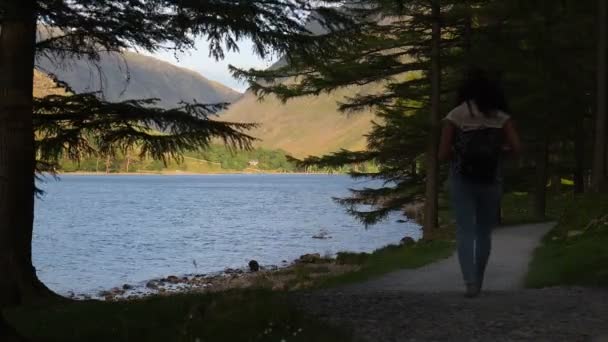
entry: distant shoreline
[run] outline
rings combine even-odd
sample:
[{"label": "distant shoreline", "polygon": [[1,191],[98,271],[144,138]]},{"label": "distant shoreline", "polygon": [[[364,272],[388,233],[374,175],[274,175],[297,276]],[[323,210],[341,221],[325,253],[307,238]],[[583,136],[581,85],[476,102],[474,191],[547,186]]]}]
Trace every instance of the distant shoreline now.
[{"label": "distant shoreline", "polygon": [[343,173],[338,173],[316,172],[312,173],[298,172],[274,172],[270,171],[250,172],[246,172],[236,171],[200,173],[186,172],[177,172],[173,171],[163,172],[131,172],[127,173],[123,172],[110,173],[100,172],[82,172],[61,172],[57,173],[57,176],[73,175],[76,176],[202,176],[207,175],[211,176],[228,175],[348,175]]}]

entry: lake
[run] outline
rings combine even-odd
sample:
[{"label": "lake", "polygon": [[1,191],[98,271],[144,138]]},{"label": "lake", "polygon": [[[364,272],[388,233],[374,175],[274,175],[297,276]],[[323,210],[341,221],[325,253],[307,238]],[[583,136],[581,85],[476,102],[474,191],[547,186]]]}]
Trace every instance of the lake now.
[{"label": "lake", "polygon": [[[137,284],[153,278],[174,275],[217,272],[229,267],[236,268],[245,267],[250,259],[255,259],[262,265],[281,265],[283,261],[291,261],[306,253],[334,254],[340,251],[369,252],[389,244],[397,244],[405,235],[420,238],[420,227],[412,223],[398,223],[398,215],[367,229],[345,213],[343,209],[332,201],[332,197],[347,195],[349,187],[369,186],[374,184],[353,180],[343,175],[285,175],[119,176],[91,176],[63,175],[58,182],[50,178],[37,185],[47,192],[36,204],[33,246],[33,261],[39,276],[50,288],[62,294],[75,293],[90,294],[124,284]],[[311,238],[323,231],[327,232],[329,239]]]}]

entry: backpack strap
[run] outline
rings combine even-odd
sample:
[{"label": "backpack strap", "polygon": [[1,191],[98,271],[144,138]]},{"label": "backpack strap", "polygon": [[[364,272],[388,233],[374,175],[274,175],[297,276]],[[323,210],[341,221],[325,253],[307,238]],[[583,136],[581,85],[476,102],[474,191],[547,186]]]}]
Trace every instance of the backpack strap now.
[{"label": "backpack strap", "polygon": [[469,100],[467,100],[466,103],[469,110],[469,113],[471,117],[474,117],[472,108],[471,104]]}]

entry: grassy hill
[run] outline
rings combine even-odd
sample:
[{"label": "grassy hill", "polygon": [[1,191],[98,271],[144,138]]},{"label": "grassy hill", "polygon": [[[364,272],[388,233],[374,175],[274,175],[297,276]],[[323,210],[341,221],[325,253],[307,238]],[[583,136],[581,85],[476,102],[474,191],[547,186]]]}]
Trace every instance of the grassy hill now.
[{"label": "grassy hill", "polygon": [[35,69],[34,74],[34,88],[33,93],[34,97],[43,97],[49,95],[65,95],[66,91],[62,88],[58,87],[53,80],[52,80],[45,74]]},{"label": "grassy hill", "polygon": [[[224,120],[240,122],[255,122],[262,125],[251,133],[260,140],[258,146],[285,150],[295,157],[301,158],[311,155],[321,155],[341,149],[362,150],[366,149],[366,139],[364,135],[370,131],[372,126],[371,122],[374,118],[373,112],[368,111],[347,115],[339,112],[337,102],[345,102],[346,98],[352,97],[359,93],[374,93],[382,89],[377,83],[365,86],[342,89],[335,92],[314,97],[305,97],[289,101],[285,104],[270,95],[262,103],[251,93],[247,92],[239,100],[232,104],[222,116]],[[320,34],[326,31],[315,19],[307,23],[307,29],[314,34]],[[284,66],[285,60],[279,60],[271,68]]]},{"label": "grassy hill", "polygon": [[259,101],[254,94],[247,92],[222,115],[223,120],[239,122],[252,122],[261,123],[260,127],[252,131],[253,135],[262,140],[256,143],[260,146],[285,150],[296,157],[304,157],[310,155],[319,155],[338,150],[342,148],[353,150],[363,150],[365,146],[365,134],[371,130],[371,120],[375,117],[370,111],[346,115],[338,112],[337,103],[345,98],[365,89],[348,88],[328,95],[301,98],[289,101],[285,104],[270,95],[263,101]]}]

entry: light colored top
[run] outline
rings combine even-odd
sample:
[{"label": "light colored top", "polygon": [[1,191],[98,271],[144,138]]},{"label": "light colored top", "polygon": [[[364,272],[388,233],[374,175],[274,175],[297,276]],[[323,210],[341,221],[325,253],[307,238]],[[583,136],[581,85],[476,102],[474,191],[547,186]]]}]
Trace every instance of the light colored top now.
[{"label": "light colored top", "polygon": [[509,119],[509,115],[501,111],[499,111],[494,115],[490,117],[486,117],[483,113],[480,112],[474,101],[469,101],[471,109],[470,111],[469,107],[465,101],[450,112],[444,119],[449,121],[462,131],[467,131],[486,128],[502,128]]}]

